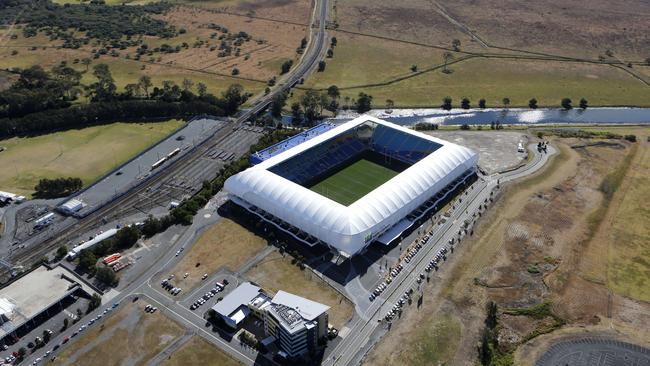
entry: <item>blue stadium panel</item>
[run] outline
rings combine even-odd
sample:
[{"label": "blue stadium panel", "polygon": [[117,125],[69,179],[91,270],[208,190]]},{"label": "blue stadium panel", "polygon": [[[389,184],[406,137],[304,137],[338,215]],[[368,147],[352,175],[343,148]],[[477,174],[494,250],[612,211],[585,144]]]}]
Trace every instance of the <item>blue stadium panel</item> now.
[{"label": "blue stadium panel", "polygon": [[397,159],[410,164],[414,164],[423,158],[443,146],[434,142],[415,136],[381,125],[379,125],[374,130],[372,137],[371,146],[373,150],[380,153]]},{"label": "blue stadium panel", "polygon": [[296,146],[317,136],[337,126],[328,122],[324,122],[306,131],[300,133],[258,152],[250,155],[250,163],[254,165],[258,164],[291,148]]},{"label": "blue stadium panel", "polygon": [[365,151],[372,151],[407,164],[411,166],[443,145],[397,130],[373,123],[362,126],[358,129],[347,131],[309,149],[268,169],[270,171],[282,177],[298,184],[303,185],[312,179],[340,166],[347,163]]}]

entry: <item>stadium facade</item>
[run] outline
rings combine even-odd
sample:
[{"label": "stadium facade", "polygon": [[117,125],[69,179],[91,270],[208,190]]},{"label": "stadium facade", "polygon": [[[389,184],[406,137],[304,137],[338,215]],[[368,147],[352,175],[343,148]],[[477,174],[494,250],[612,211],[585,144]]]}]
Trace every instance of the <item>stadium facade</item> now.
[{"label": "stadium facade", "polygon": [[277,153],[277,146],[269,158],[230,178],[224,183],[232,201],[308,245],[325,244],[347,257],[359,253],[375,240],[386,242],[396,237],[443,200],[448,194],[475,174],[479,155],[467,148],[365,115],[329,129],[294,146],[288,143],[285,151]]}]

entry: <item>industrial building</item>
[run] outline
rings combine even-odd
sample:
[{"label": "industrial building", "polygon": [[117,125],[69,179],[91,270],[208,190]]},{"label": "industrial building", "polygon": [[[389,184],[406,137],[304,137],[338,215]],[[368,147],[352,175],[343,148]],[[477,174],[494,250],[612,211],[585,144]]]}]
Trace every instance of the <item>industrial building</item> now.
[{"label": "industrial building", "polygon": [[0,191],[0,204],[16,203],[20,203],[24,201],[25,201],[26,197],[22,196],[8,192]]},{"label": "industrial building", "polygon": [[288,293],[280,290],[273,298],[270,305],[266,307],[264,322],[266,334],[275,338],[275,343],[279,350],[279,354],[286,358],[300,357],[313,351],[326,342],[328,326],[328,306]]},{"label": "industrial building", "polygon": [[[323,128],[319,135],[312,134],[300,144],[287,144],[287,149],[279,153],[276,145],[272,154],[256,153],[255,160],[261,162],[225,181],[225,189],[229,192],[232,201],[308,246],[324,244],[345,257],[360,253],[372,242],[390,243],[439,205],[447,196],[475,175],[479,155],[464,147],[400,126],[368,116],[362,116],[333,128]],[[361,160],[368,160],[367,165],[358,165]],[[373,177],[382,173],[385,177]]]},{"label": "industrial building", "polygon": [[229,327],[235,329],[251,314],[264,321],[264,332],[267,337],[261,342],[266,345],[275,344],[281,356],[287,358],[302,357],[319,348],[327,340],[328,322],[328,306],[283,291],[279,291],[272,299],[266,295],[261,288],[249,282],[244,282],[211,308],[224,320]]},{"label": "industrial building", "polygon": [[89,298],[95,291],[81,280],[72,272],[61,266],[52,267],[41,266],[0,290],[0,338],[4,344],[11,343],[50,318],[76,302],[77,297],[84,297]]},{"label": "industrial building", "polygon": [[223,321],[232,328],[236,328],[253,310],[261,314],[262,309],[268,305],[268,297],[262,291],[260,287],[254,285],[249,282],[244,282],[211,308],[223,319]]}]

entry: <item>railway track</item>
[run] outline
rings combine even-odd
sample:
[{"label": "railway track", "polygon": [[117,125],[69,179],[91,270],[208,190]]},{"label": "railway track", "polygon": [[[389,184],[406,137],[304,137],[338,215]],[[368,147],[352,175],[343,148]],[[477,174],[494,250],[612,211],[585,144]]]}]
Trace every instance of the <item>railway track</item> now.
[{"label": "railway track", "polygon": [[[101,225],[106,221],[120,217],[128,216],[136,211],[145,211],[145,209],[169,200],[173,196],[170,192],[174,191],[173,187],[161,190],[154,190],[155,187],[160,187],[171,182],[176,177],[182,176],[186,173],[194,175],[192,189],[185,189],[185,194],[195,194],[200,188],[203,180],[214,178],[223,164],[216,164],[210,169],[204,169],[197,173],[196,166],[200,163],[206,152],[218,145],[224,143],[243,126],[246,121],[262,112],[271,102],[275,96],[289,90],[315,68],[318,61],[324,54],[326,42],[326,32],[325,27],[327,15],[327,0],[318,0],[313,14],[315,34],[311,36],[307,46],[307,50],[297,66],[279,84],[277,88],[256,101],[252,108],[241,113],[233,123],[227,123],[210,138],[200,144],[192,151],[172,162],[159,174],[143,182],[137,187],[117,198],[74,223],[61,229],[37,245],[15,254],[11,259],[12,263],[28,268],[48,253],[57,247]],[[0,278],[5,279],[10,278],[10,271],[4,267],[0,273]],[[244,151],[240,151],[236,158],[242,157],[257,139],[252,139]]]}]

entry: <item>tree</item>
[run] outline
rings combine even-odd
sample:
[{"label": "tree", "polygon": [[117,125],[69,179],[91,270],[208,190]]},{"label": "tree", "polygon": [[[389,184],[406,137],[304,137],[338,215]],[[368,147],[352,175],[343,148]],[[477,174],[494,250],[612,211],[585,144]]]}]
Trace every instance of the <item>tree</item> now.
[{"label": "tree", "polygon": [[108,101],[114,99],[116,92],[116,86],[108,65],[104,64],[99,64],[94,66],[93,71],[93,75],[97,78],[97,82],[93,83],[89,86],[90,94],[92,101]]},{"label": "tree", "polygon": [[489,329],[493,329],[496,327],[497,323],[497,306],[495,302],[491,301],[489,301],[486,305],[486,310],[487,316],[486,314],[485,324]]},{"label": "tree", "polygon": [[319,61],[318,65],[317,72],[322,72],[324,71],[326,66],[326,62],[324,61]]},{"label": "tree", "polygon": [[130,83],[125,86],[125,91],[124,95],[129,99],[136,98],[139,94],[140,89],[138,84],[132,83]]},{"label": "tree", "polygon": [[319,93],[313,90],[308,90],[302,97],[300,103],[304,111],[304,117],[307,122],[311,124],[316,120],[320,118],[321,113],[323,105]]},{"label": "tree", "polygon": [[568,110],[572,109],[572,102],[570,98],[563,98],[561,101],[561,107],[566,110]]},{"label": "tree", "polygon": [[197,90],[198,94],[200,97],[204,97],[206,95],[207,91],[207,86],[203,82],[199,82],[198,84],[197,82]]},{"label": "tree", "polygon": [[58,261],[59,260],[66,256],[69,251],[66,245],[61,245],[57,250],[55,257]]},{"label": "tree", "polygon": [[63,323],[63,328],[64,330],[68,328],[69,324],[69,320],[68,318],[64,318]]},{"label": "tree", "polygon": [[292,124],[297,125],[298,125],[302,122],[303,116],[303,115],[300,103],[296,102],[295,102],[291,105],[292,117]]},{"label": "tree", "polygon": [[285,74],[289,71],[293,64],[293,60],[288,60],[284,62],[283,62],[281,66],[281,74]]},{"label": "tree", "polygon": [[470,100],[468,98],[464,97],[461,101],[461,108],[464,109],[470,109]]},{"label": "tree", "polygon": [[386,109],[391,110],[393,107],[394,109],[394,101],[391,99],[387,99],[386,102]]},{"label": "tree", "polygon": [[240,72],[238,68],[233,68],[231,72],[232,77],[233,76],[235,76],[239,75]]},{"label": "tree", "polygon": [[17,352],[18,354],[18,358],[23,359],[25,356],[27,352],[26,348],[24,347],[20,347]]},{"label": "tree", "polygon": [[98,308],[101,304],[101,298],[98,294],[94,293],[93,294],[88,304],[88,307],[86,313],[89,313]]},{"label": "tree", "polygon": [[536,109],[538,108],[537,101],[535,98],[531,98],[533,99],[530,99],[528,105],[530,109]]},{"label": "tree", "polygon": [[229,86],[227,90],[222,93],[223,103],[222,107],[227,115],[232,115],[238,110],[239,106],[243,104],[247,99],[247,98],[243,91],[243,87],[238,84],[234,84]]},{"label": "tree", "polygon": [[114,238],[114,247],[118,250],[122,250],[130,248],[137,242],[140,236],[140,232],[136,226],[125,226],[117,232]]},{"label": "tree", "polygon": [[486,108],[486,100],[482,98],[481,98],[478,103],[479,108],[484,109]]},{"label": "tree", "polygon": [[452,46],[455,51],[459,51],[460,50],[461,42],[459,39],[454,39],[452,42]]},{"label": "tree", "polygon": [[469,125],[467,124],[462,124],[460,128],[462,130],[469,130],[471,129]]},{"label": "tree", "polygon": [[413,72],[417,72],[418,68],[419,67],[415,64],[413,64],[412,66],[411,64],[410,70]]},{"label": "tree", "polygon": [[328,58],[332,58],[334,54],[334,52],[332,48],[331,48],[327,50],[327,56]]},{"label": "tree", "polygon": [[583,110],[588,108],[588,102],[585,98],[581,98],[579,102],[579,107]]},{"label": "tree", "polygon": [[93,61],[89,58],[83,58],[81,61],[82,65],[86,66],[85,67],[85,71],[87,72],[89,68],[89,66],[92,62]]},{"label": "tree", "polygon": [[114,271],[109,267],[101,267],[96,271],[96,276],[97,280],[104,284],[108,286],[113,286],[117,285],[118,281],[117,277]]},{"label": "tree", "polygon": [[189,90],[190,92],[193,87],[194,83],[190,79],[184,78],[182,82],[182,86],[183,90],[184,91],[188,92]]},{"label": "tree", "polygon": [[452,98],[448,96],[443,98],[443,102],[441,106],[441,108],[448,111],[452,109]]},{"label": "tree", "polygon": [[152,85],[151,79],[150,77],[146,75],[142,75],[139,79],[138,81],[138,85],[140,89],[144,94],[148,99],[149,97],[149,89]]},{"label": "tree", "polygon": [[83,271],[88,272],[92,274],[95,270],[95,266],[97,262],[97,258],[92,251],[88,249],[83,249],[79,254],[78,268]]},{"label": "tree", "polygon": [[[336,37],[332,37],[331,40],[331,46],[334,47],[337,45],[337,39]],[[650,58],[648,59],[649,61],[650,59]]]},{"label": "tree", "polygon": [[288,93],[286,92],[282,92],[284,93],[279,93],[275,95],[271,103],[271,105],[270,112],[273,117],[277,118],[281,118],[283,109],[286,104],[286,102],[288,98]]},{"label": "tree", "polygon": [[339,89],[336,85],[332,85],[328,87],[327,91],[327,95],[334,99],[338,99],[340,97],[340,93]]},{"label": "tree", "polygon": [[488,329],[484,328],[481,334],[481,339],[478,351],[479,355],[479,359],[481,364],[486,366],[491,364],[492,356],[492,351],[490,347],[490,334]]},{"label": "tree", "polygon": [[510,99],[508,97],[504,97],[502,100],[502,101],[504,108],[508,108],[508,107],[510,103]]},{"label": "tree", "polygon": [[450,71],[447,66],[448,66],[449,61],[453,58],[453,55],[449,52],[445,52],[443,55],[443,63],[444,61],[443,69],[443,73],[447,74],[451,73],[451,69]]},{"label": "tree", "polygon": [[42,338],[44,343],[48,343],[50,341],[51,337],[50,332],[46,331],[48,330],[43,330],[42,335],[43,336]]},{"label": "tree", "polygon": [[356,108],[358,113],[364,113],[371,110],[372,106],[372,101],[373,97],[363,92],[360,92],[357,99],[356,104]]}]

